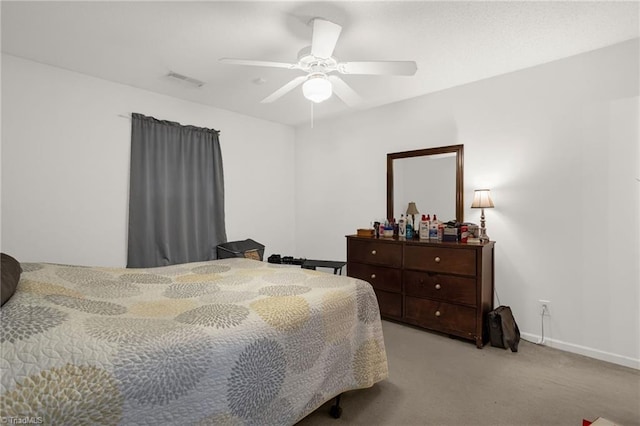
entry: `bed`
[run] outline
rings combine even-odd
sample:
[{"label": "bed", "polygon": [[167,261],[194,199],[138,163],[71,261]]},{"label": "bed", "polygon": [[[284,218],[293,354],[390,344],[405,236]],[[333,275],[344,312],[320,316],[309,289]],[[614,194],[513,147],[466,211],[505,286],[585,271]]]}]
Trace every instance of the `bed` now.
[{"label": "bed", "polygon": [[146,269],[123,269],[22,262],[22,273],[16,292],[0,309],[1,366],[0,416],[36,420],[49,424],[235,424],[292,425],[341,392],[369,387],[389,376],[377,301],[370,284],[353,278],[241,258],[235,258]]}]

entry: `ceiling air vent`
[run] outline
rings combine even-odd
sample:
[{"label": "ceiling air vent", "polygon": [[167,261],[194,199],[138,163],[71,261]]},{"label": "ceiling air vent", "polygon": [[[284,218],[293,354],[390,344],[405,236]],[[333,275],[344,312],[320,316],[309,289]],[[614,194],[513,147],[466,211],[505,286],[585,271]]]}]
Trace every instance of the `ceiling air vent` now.
[{"label": "ceiling air vent", "polygon": [[171,71],[167,74],[167,78],[168,77],[179,80],[185,83],[187,83],[196,87],[201,87],[205,84],[204,82],[184,75]]}]

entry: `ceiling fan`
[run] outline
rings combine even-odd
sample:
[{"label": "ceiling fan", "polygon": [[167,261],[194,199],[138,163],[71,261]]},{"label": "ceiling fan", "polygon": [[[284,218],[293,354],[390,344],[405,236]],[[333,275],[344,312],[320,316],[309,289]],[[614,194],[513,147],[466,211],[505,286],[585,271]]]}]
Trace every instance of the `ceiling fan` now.
[{"label": "ceiling fan", "polygon": [[291,63],[244,59],[224,58],[218,60],[223,63],[240,65],[270,67],[301,70],[307,74],[295,78],[262,100],[261,103],[271,103],[302,84],[303,93],[306,98],[316,103],[326,100],[334,93],[346,104],[350,106],[355,106],[362,100],[359,96],[344,80],[334,73],[357,75],[398,75],[409,76],[414,75],[418,68],[414,61],[369,61],[339,62],[332,56],[338,39],[342,29],[341,25],[319,18],[312,19],[313,29],[311,45],[301,50],[298,55],[298,62]]}]

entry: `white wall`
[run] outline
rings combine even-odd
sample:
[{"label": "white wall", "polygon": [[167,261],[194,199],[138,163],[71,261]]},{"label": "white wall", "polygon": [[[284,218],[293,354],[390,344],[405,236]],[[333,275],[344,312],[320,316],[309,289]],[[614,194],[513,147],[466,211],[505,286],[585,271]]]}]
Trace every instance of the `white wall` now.
[{"label": "white wall", "polygon": [[290,127],[113,83],[2,54],[2,250],[22,261],[41,261],[88,265],[122,266],[126,264],[130,138],[130,113],[135,112],[177,122],[220,130],[225,182],[225,203],[227,235],[229,240],[252,238],[267,246],[265,256],[270,252],[292,253],[294,249],[294,200],[290,184],[294,177],[294,130]]},{"label": "white wall", "polygon": [[498,302],[511,306],[524,336],[537,342],[541,332],[538,299],[550,299],[552,316],[544,322],[547,344],[640,369],[640,238],[638,113],[638,39],[548,64],[367,111],[357,112],[339,119],[316,122],[313,128],[302,126],[296,129],[296,247],[300,256],[325,259],[346,259],[345,236],[385,215],[386,153],[464,143],[465,220],[479,223],[480,211],[470,208],[474,188],[491,188],[496,208],[486,210],[488,235],[496,241],[495,280]]}]

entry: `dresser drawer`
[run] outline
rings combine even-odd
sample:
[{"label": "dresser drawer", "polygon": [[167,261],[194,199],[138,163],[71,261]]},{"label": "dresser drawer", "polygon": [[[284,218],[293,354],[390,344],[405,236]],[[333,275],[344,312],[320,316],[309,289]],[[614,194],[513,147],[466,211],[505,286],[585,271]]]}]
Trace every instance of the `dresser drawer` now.
[{"label": "dresser drawer", "polygon": [[393,293],[381,290],[374,289],[378,302],[380,312],[381,316],[386,317],[391,317],[395,319],[398,319],[402,317],[402,295],[398,293]]},{"label": "dresser drawer", "polygon": [[440,274],[405,270],[403,273],[403,279],[405,294],[409,296],[424,297],[437,299],[448,302],[466,304],[474,307],[476,303],[476,282],[475,278],[470,278]]},{"label": "dresser drawer", "polygon": [[347,262],[356,262],[381,265],[400,268],[402,265],[402,245],[398,244],[381,242],[374,240],[360,240],[348,239]]},{"label": "dresser drawer", "polygon": [[348,263],[347,268],[349,276],[363,280],[368,282],[376,289],[399,293],[402,291],[402,285],[401,270],[359,263]]},{"label": "dresser drawer", "polygon": [[410,245],[406,245],[404,249],[404,268],[417,270],[439,272],[475,276],[476,272],[476,251],[473,249],[460,249],[441,247]]},{"label": "dresser drawer", "polygon": [[476,310],[473,308],[427,299],[423,299],[405,296],[405,320],[410,323],[426,328],[448,333],[455,334],[465,337],[471,337],[475,335],[476,327]]}]

